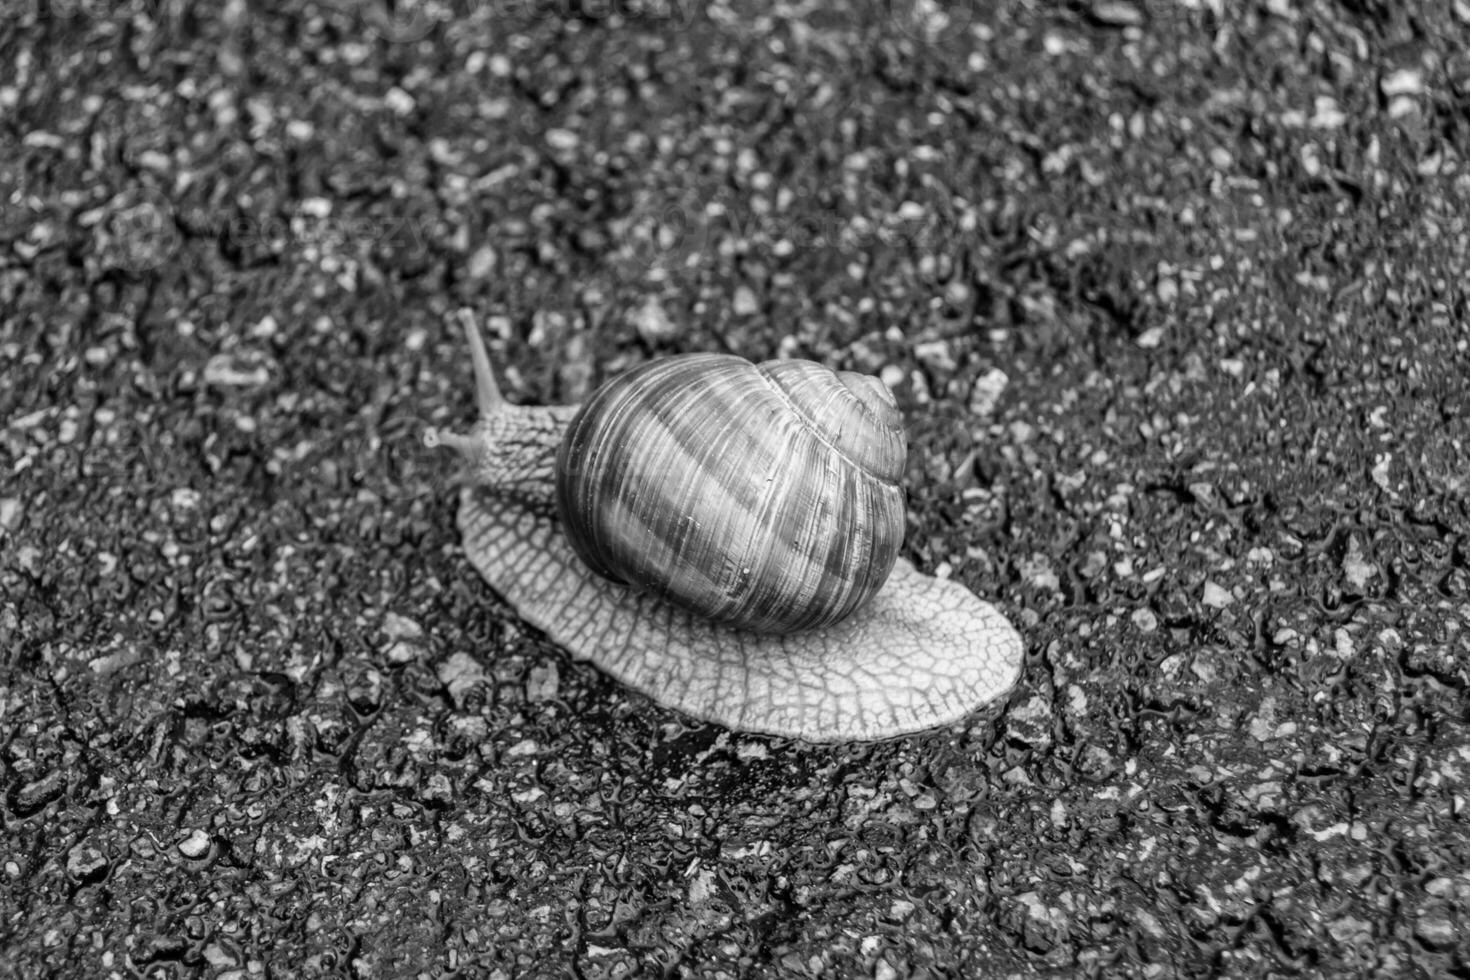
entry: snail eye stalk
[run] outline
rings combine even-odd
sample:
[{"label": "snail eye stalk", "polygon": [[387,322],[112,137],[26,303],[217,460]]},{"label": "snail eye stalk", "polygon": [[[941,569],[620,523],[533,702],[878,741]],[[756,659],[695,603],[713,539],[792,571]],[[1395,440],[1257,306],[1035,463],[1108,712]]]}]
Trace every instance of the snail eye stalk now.
[{"label": "snail eye stalk", "polygon": [[456,315],[466,335],[469,344],[476,384],[476,402],[481,417],[489,417],[506,404],[495,379],[488,354],[473,314],[468,308],[461,308]]}]

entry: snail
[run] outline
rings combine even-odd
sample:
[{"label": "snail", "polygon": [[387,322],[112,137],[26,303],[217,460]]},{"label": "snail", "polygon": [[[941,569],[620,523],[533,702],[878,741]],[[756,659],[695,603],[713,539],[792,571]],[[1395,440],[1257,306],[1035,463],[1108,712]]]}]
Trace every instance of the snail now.
[{"label": "snail", "polygon": [[502,396],[473,316],[460,312],[472,359],[480,419],[467,434],[428,429],[425,443],[454,449],[467,464],[457,520],[468,559],[523,618],[569,652],[667,707],[729,728],[821,742],[872,740],[921,731],[956,721],[1009,690],[1019,673],[1024,646],[1001,612],[956,582],[923,575],[900,555],[905,501],[898,480],[907,454],[900,414],[892,395],[879,379],[796,360],[755,363],[730,355],[694,354],[656,359],[605,383],[581,406],[516,406]]}]

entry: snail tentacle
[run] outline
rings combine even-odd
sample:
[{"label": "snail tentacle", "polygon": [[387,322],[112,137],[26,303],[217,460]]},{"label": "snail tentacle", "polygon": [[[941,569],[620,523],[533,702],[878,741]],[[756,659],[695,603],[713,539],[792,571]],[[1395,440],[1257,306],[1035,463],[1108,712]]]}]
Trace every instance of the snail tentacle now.
[{"label": "snail tentacle", "polygon": [[489,356],[473,314],[468,308],[461,308],[456,315],[468,339],[476,385],[476,402],[481,418],[489,417],[507,404],[501,393],[493,372]]}]

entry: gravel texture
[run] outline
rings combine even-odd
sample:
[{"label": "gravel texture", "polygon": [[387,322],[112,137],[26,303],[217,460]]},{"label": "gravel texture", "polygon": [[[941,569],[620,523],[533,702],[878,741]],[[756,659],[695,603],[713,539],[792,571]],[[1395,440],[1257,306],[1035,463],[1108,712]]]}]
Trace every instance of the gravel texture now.
[{"label": "gravel texture", "polygon": [[[941,5],[561,2],[269,4],[18,0],[0,22],[0,921],[0,974],[22,977],[551,976],[1469,976],[1470,572],[1470,4],[1195,0]],[[964,726],[884,744],[816,748],[689,724],[567,657],[515,618],[460,554],[450,464],[418,447],[426,425],[462,425],[472,413],[468,364],[449,310],[482,310],[512,398],[574,402],[606,375],[657,353],[692,350],[807,356],[880,374],[895,387],[911,426],[909,558],[993,598],[1023,631],[1029,662],[1011,697]]]}]

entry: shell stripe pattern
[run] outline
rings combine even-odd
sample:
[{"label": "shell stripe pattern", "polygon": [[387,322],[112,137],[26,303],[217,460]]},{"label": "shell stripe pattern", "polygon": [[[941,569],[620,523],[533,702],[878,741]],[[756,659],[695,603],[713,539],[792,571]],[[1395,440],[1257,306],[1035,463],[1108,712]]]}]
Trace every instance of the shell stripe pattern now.
[{"label": "shell stripe pattern", "polygon": [[870,397],[858,396],[834,373],[809,362],[771,362],[758,366],[729,355],[691,355],[650,362],[601,387],[568,427],[558,464],[558,499],[567,534],[583,559],[600,574],[723,621],[762,631],[798,631],[834,623],[869,599],[883,583],[901,546],[904,501],[898,482],[905,450],[895,407],[890,419],[879,418]]},{"label": "shell stripe pattern", "polygon": [[595,575],[575,557],[554,516],[472,486],[462,489],[459,523],[467,556],[489,584],[516,608],[520,616],[566,650],[663,705],[735,729],[826,742],[879,739],[953,723],[1006,692],[1019,676],[1024,648],[1018,633],[998,610],[957,583],[923,575],[901,558],[875,600],[835,626],[797,636],[757,634],[709,622]]}]

